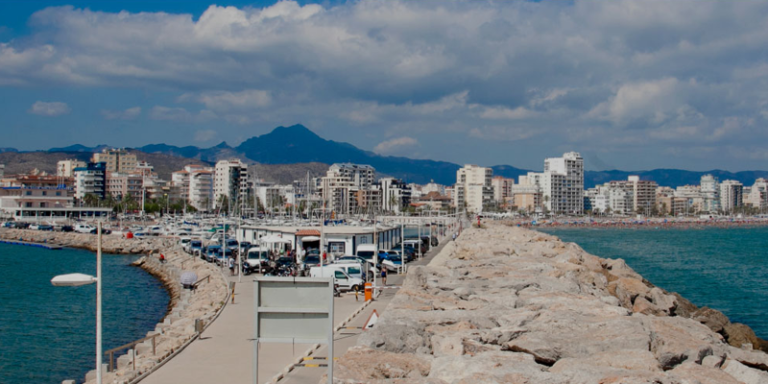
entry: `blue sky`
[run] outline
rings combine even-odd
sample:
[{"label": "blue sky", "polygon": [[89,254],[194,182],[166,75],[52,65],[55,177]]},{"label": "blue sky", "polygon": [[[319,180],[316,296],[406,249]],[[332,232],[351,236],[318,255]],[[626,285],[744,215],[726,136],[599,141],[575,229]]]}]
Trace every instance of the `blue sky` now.
[{"label": "blue sky", "polygon": [[224,140],[233,145],[282,125],[303,124],[324,137],[384,154],[488,165],[504,164],[539,169],[544,158],[575,150],[583,154],[590,169],[618,168],[628,170],[666,168],[747,170],[768,168],[768,79],[768,2],[578,0],[573,2],[386,0],[303,2],[238,1],[215,4],[199,1],[0,1],[0,133],[4,134],[0,146],[30,150],[75,144],[133,146],[162,142],[178,145],[212,146]]}]

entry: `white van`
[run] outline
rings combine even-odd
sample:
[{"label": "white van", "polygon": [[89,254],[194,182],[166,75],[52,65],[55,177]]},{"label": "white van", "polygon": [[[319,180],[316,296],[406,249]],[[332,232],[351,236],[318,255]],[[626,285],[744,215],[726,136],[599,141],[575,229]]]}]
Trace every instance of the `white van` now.
[{"label": "white van", "polygon": [[349,276],[344,270],[345,265],[328,265],[321,267],[314,267],[310,268],[310,277],[316,278],[321,277],[334,277],[334,283],[339,285],[339,290],[344,290],[348,291],[350,290],[359,291],[364,289],[364,282],[361,278]]},{"label": "white van", "polygon": [[356,256],[360,257],[372,263],[373,263],[374,259],[374,255],[376,254],[377,250],[377,246],[373,244],[361,244],[357,246]]}]

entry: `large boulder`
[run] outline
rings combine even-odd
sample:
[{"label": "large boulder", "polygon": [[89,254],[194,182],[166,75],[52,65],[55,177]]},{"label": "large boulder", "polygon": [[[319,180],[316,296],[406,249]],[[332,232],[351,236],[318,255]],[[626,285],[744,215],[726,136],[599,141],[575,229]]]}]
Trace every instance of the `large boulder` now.
[{"label": "large boulder", "polygon": [[730,323],[729,319],[721,312],[710,308],[705,306],[698,309],[692,315],[692,319],[698,321],[706,326],[715,332],[720,333],[724,332],[724,327]]}]

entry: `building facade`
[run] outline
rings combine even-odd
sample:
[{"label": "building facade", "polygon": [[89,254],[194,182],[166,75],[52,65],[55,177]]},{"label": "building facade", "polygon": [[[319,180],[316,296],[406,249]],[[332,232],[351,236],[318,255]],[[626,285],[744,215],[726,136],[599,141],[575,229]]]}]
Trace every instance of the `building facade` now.
[{"label": "building facade", "polygon": [[467,212],[478,213],[482,213],[484,206],[493,200],[492,172],[492,168],[486,168],[475,165],[466,165],[457,171],[457,179],[453,193],[454,206],[461,210],[466,208]]},{"label": "building facade", "polygon": [[712,213],[717,213],[720,209],[720,191],[718,179],[711,175],[703,175],[700,180],[700,190],[702,195],[703,201],[702,211]]},{"label": "building facade", "polygon": [[135,154],[130,153],[124,149],[104,149],[101,153],[93,153],[92,160],[93,163],[106,163],[106,171],[110,173],[114,172],[129,173],[136,171],[138,162]]},{"label": "building facade", "polygon": [[[541,177],[542,194],[544,199],[544,204],[549,211],[555,213],[574,214],[579,215],[583,213],[583,204],[584,170],[583,159],[579,153],[575,152],[569,152],[558,158],[549,158],[545,160],[543,175]],[[529,173],[528,177],[532,177]]]},{"label": "building facade", "polygon": [[239,207],[241,204],[237,202],[241,199],[249,199],[249,186],[248,169],[247,165],[238,159],[233,160],[223,160],[216,163],[214,175],[214,185],[213,189],[215,202],[215,207],[222,208],[224,198],[228,201],[230,208]]},{"label": "building facade", "polygon": [[741,182],[734,180],[724,180],[720,185],[720,209],[725,212],[732,212],[743,205],[743,185]]},{"label": "building facade", "polygon": [[62,160],[57,162],[57,176],[61,177],[65,177],[69,178],[74,177],[74,169],[79,168],[86,167],[88,162],[78,160],[70,159],[66,160]]},{"label": "building facade", "polygon": [[106,183],[107,167],[106,163],[99,162],[97,163],[87,163],[86,167],[79,167],[74,169],[73,172],[75,176],[75,184],[74,188],[75,192],[75,197],[78,199],[84,199],[86,195],[92,194],[100,199],[104,199],[106,195]]},{"label": "building facade", "polygon": [[404,208],[409,206],[412,198],[411,188],[405,183],[400,180],[393,178],[381,178],[378,182],[378,187],[381,192],[381,207],[383,211],[393,212],[397,214],[401,213]]},{"label": "building facade", "polygon": [[514,179],[507,178],[500,176],[494,176],[491,181],[493,189],[493,200],[501,206],[506,206],[507,199],[513,197],[512,190],[514,183]]}]

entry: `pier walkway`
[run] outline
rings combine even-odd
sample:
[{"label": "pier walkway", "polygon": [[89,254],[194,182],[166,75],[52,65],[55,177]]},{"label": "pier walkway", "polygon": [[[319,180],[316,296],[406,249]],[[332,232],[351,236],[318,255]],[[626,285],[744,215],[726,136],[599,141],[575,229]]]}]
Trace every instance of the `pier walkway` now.
[{"label": "pier walkway", "polygon": [[[206,384],[220,382],[239,384],[252,383],[253,346],[253,276],[243,276],[242,281],[236,284],[234,304],[229,303],[217,320],[195,341],[173,359],[141,381],[142,384]],[[273,382],[273,378],[304,355],[312,345],[306,344],[285,344],[265,343],[260,346],[259,383]],[[336,333],[334,347],[336,357],[342,356],[348,349],[356,344],[360,329],[345,329],[349,327],[361,327],[375,308],[381,316],[398,289],[385,289],[375,301],[367,306]],[[365,304],[362,292],[357,302],[353,293],[347,293],[336,299],[334,317],[338,326]],[[277,383],[316,383],[328,370],[320,367],[296,367]],[[451,238],[447,237],[422,259],[408,264],[410,266],[427,264]],[[401,285],[405,275],[393,275],[388,276],[388,286]],[[326,357],[326,347],[322,347],[314,352],[313,356]],[[308,362],[315,364],[326,364],[323,360]],[[238,281],[237,275],[229,280]]]}]

